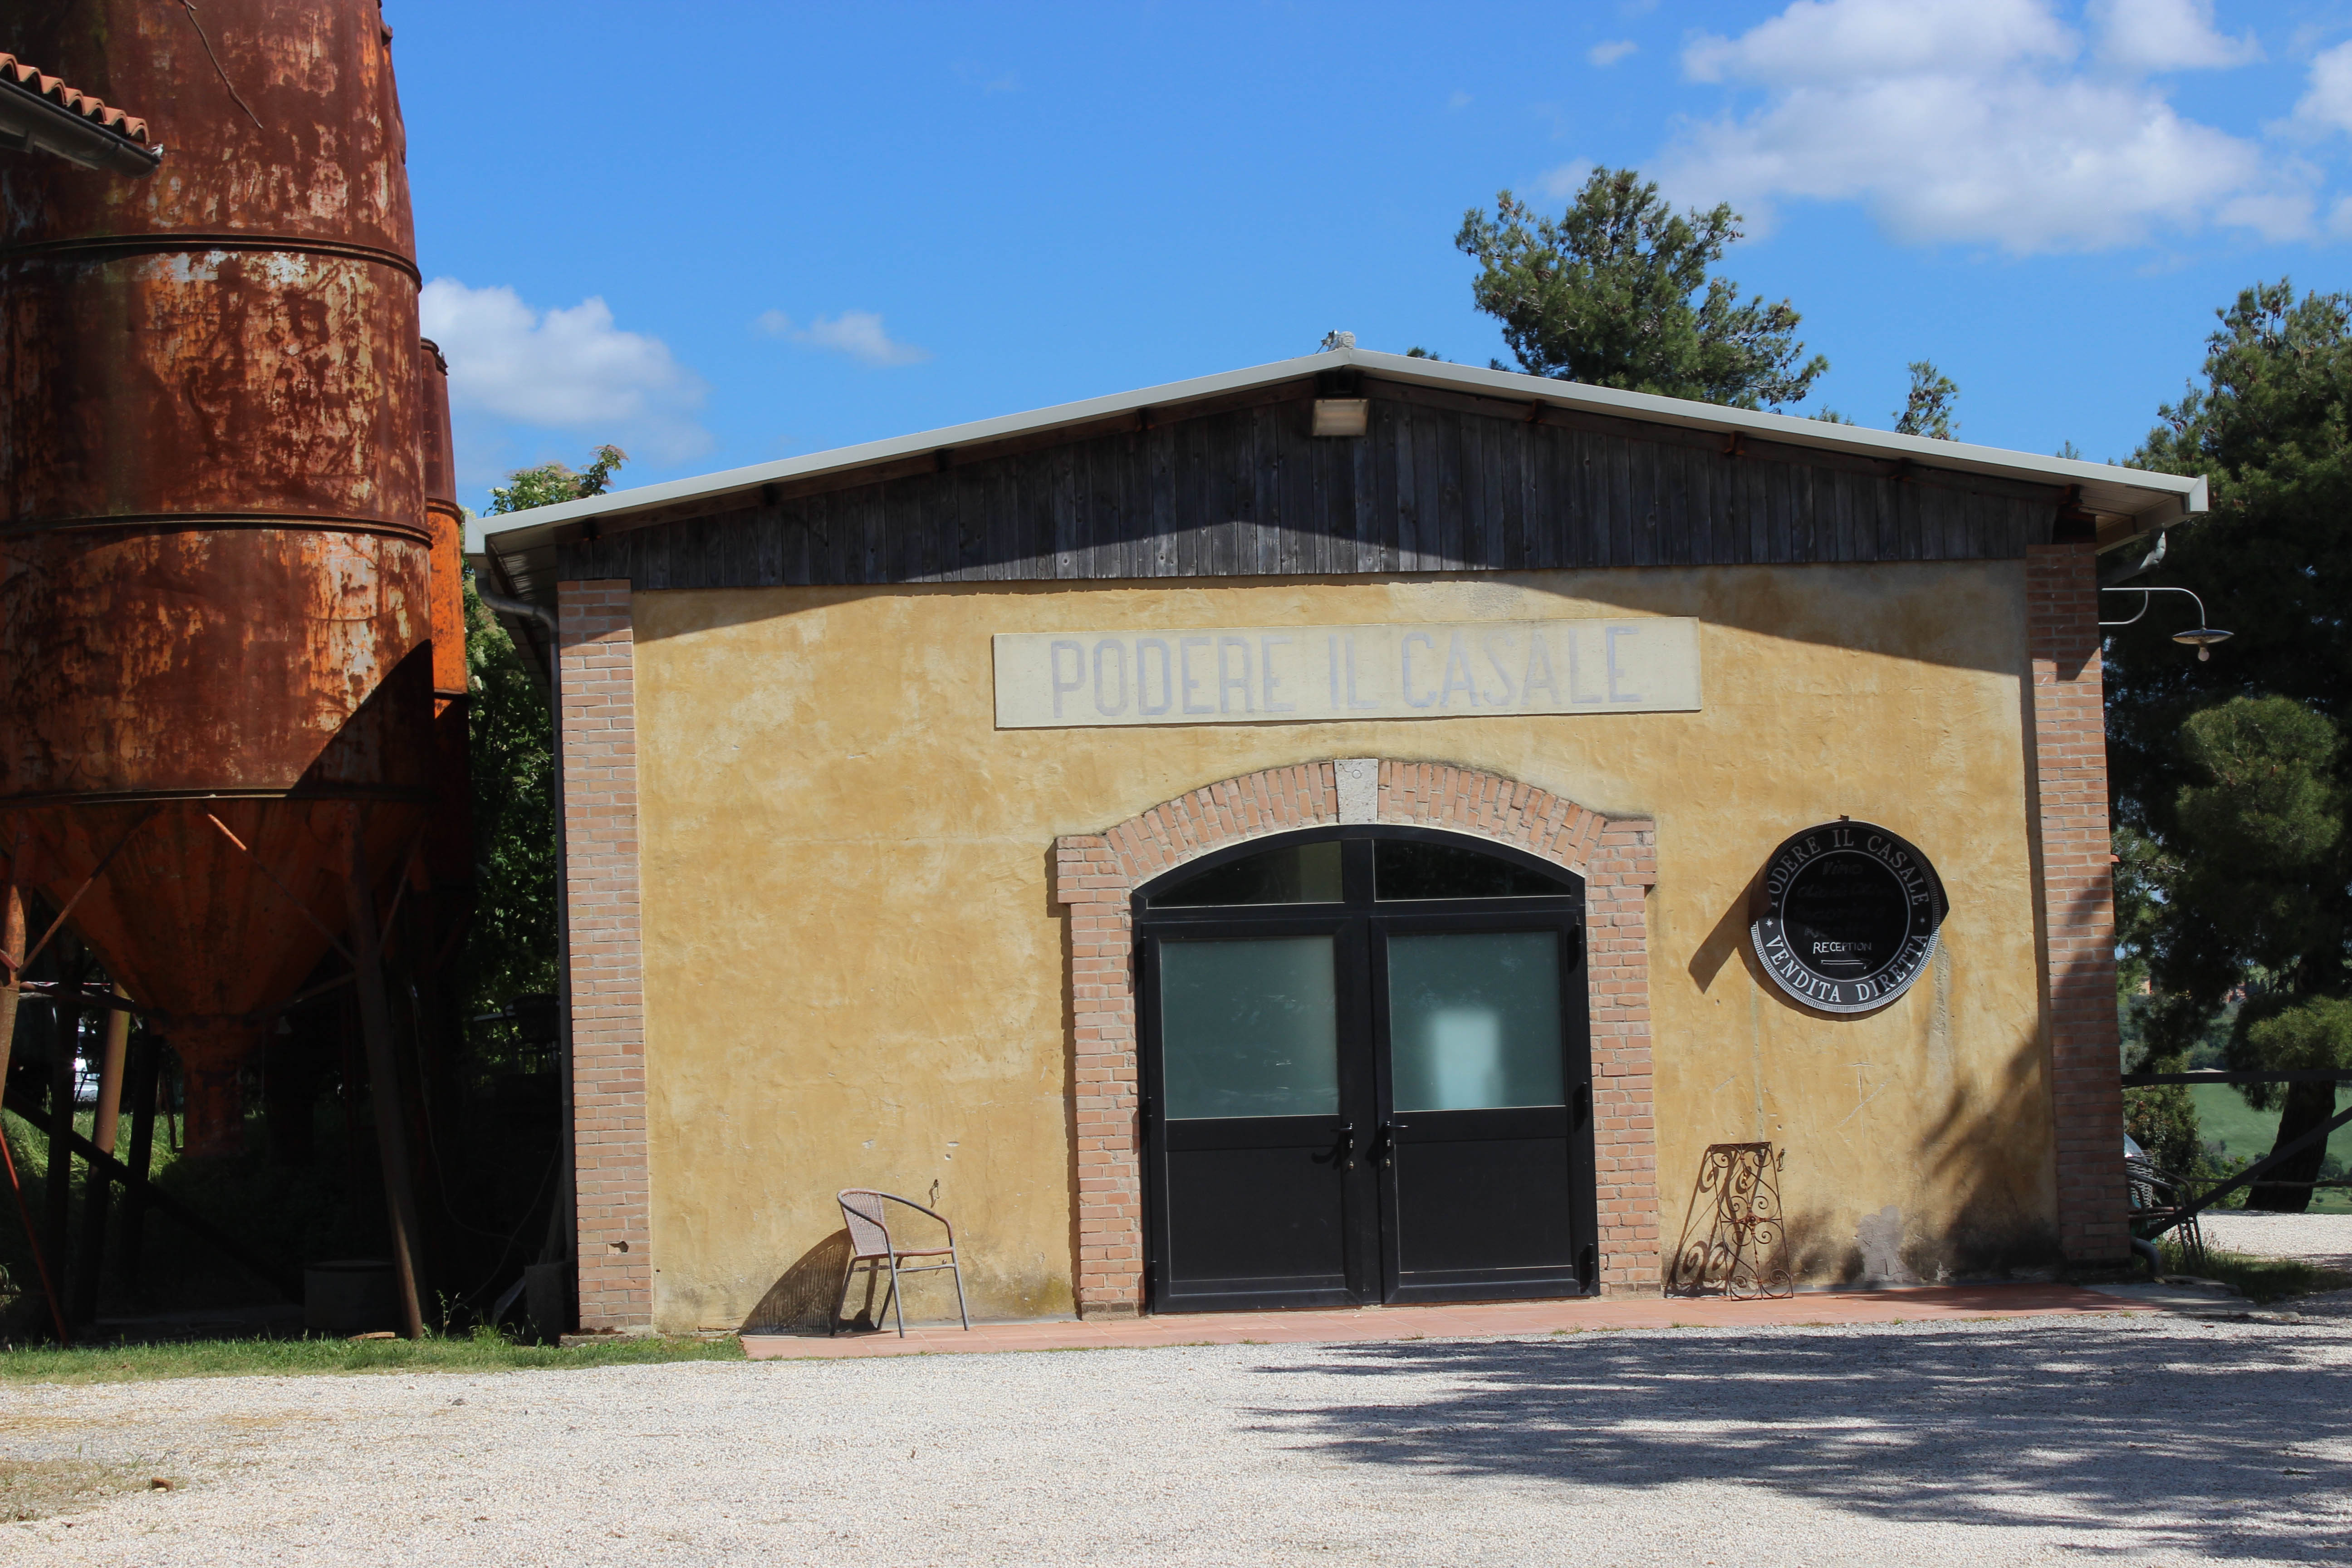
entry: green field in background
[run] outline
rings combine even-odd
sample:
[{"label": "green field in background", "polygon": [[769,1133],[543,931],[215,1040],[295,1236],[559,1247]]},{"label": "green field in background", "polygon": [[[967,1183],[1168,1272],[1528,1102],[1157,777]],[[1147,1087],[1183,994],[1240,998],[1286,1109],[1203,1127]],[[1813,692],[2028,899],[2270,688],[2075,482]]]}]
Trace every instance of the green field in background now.
[{"label": "green field in background", "polygon": [[[2199,1085],[2189,1089],[2199,1111],[2200,1135],[2207,1143],[2220,1142],[2229,1157],[2256,1159],[2267,1153],[2274,1142],[2279,1112],[2258,1112],[2249,1108],[2234,1088],[2223,1085]],[[2352,1212],[2352,1190],[2336,1189],[2315,1192],[2312,1207],[2315,1212]],[[2328,1148],[2348,1167],[2352,1167],[2352,1124],[2334,1133]]]}]

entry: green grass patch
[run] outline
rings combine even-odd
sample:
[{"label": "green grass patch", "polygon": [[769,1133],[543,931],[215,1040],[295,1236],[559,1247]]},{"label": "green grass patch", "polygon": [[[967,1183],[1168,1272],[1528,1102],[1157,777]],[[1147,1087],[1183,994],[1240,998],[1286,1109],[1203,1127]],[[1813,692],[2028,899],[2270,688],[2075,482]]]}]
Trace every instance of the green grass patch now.
[{"label": "green grass patch", "polygon": [[2168,1238],[2158,1244],[2166,1273],[2191,1274],[2231,1286],[2255,1303],[2267,1304],[2306,1294],[2352,1289],[2352,1275],[2300,1259],[2261,1257],[2208,1247],[2201,1266],[2191,1268],[2176,1241]]},{"label": "green grass patch", "polygon": [[[2200,1136],[2207,1144],[2221,1143],[2225,1159],[2258,1159],[2267,1154],[2274,1144],[2281,1113],[2277,1110],[2257,1111],[2248,1107],[2235,1088],[2225,1085],[2192,1085],[2189,1090],[2197,1107]],[[2317,1189],[2314,1193],[2310,1213],[2352,1213],[2352,1189]],[[2352,1123],[2332,1134],[2327,1149],[2348,1168],[2352,1168]]]},{"label": "green grass patch", "polygon": [[169,1489],[174,1484],[170,1479],[131,1465],[62,1458],[35,1461],[0,1459],[0,1523],[46,1519],[89,1509],[117,1495],[150,1489]]},{"label": "green grass patch", "polygon": [[420,1341],[313,1339],[195,1341],[161,1344],[68,1349],[28,1347],[0,1351],[0,1381],[89,1384],[202,1377],[449,1372],[551,1371],[690,1361],[741,1361],[745,1355],[738,1338],[614,1337],[609,1342],[566,1347],[531,1345],[485,1333],[467,1338],[428,1337]]}]

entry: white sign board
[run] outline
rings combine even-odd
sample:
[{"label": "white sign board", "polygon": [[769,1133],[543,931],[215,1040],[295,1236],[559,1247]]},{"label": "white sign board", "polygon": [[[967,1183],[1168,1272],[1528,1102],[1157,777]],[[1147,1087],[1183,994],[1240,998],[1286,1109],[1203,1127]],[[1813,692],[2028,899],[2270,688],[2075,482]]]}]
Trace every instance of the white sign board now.
[{"label": "white sign board", "polygon": [[1626,618],[1001,634],[993,637],[996,721],[999,729],[1421,719],[1697,710],[1701,706],[1698,622],[1686,618]]}]

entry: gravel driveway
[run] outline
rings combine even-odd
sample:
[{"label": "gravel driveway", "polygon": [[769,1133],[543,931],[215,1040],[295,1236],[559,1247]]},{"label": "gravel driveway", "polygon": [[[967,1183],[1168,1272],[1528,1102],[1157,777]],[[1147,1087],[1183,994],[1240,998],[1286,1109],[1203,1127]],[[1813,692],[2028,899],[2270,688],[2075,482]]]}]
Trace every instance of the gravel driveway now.
[{"label": "gravel driveway", "polygon": [[2200,1223],[2210,1247],[2266,1257],[2297,1258],[2334,1268],[2352,1271],[2352,1214],[2294,1215],[2232,1210],[2205,1213]]},{"label": "gravel driveway", "polygon": [[0,1450],[12,1458],[128,1466],[174,1479],[174,1489],[121,1495],[70,1516],[0,1526],[0,1558],[48,1564],[1360,1563],[1764,1563],[2338,1562],[2352,1545],[2352,1328],[2132,1317],[1837,1329],[1586,1333],[1544,1340],[1155,1350],[653,1366],[572,1373],[247,1379],[0,1390]]}]

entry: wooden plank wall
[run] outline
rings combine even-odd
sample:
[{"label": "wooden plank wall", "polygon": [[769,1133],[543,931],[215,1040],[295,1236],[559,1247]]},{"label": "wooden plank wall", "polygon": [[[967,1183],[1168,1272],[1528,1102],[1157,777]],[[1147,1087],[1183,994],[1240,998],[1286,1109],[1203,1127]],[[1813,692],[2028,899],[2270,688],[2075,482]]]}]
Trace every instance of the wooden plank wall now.
[{"label": "wooden plank wall", "polygon": [[1363,439],[1317,438],[1308,434],[1311,388],[1246,406],[1103,433],[1077,434],[1019,452],[950,457],[878,479],[618,531],[562,546],[558,575],[569,579],[627,578],[639,590],[775,585],[1376,574],[1592,567],[2014,558],[2050,538],[2061,496],[2052,489],[1784,446],[1727,451],[1722,435],[1591,416],[1391,385],[1373,388],[1370,431]]}]

